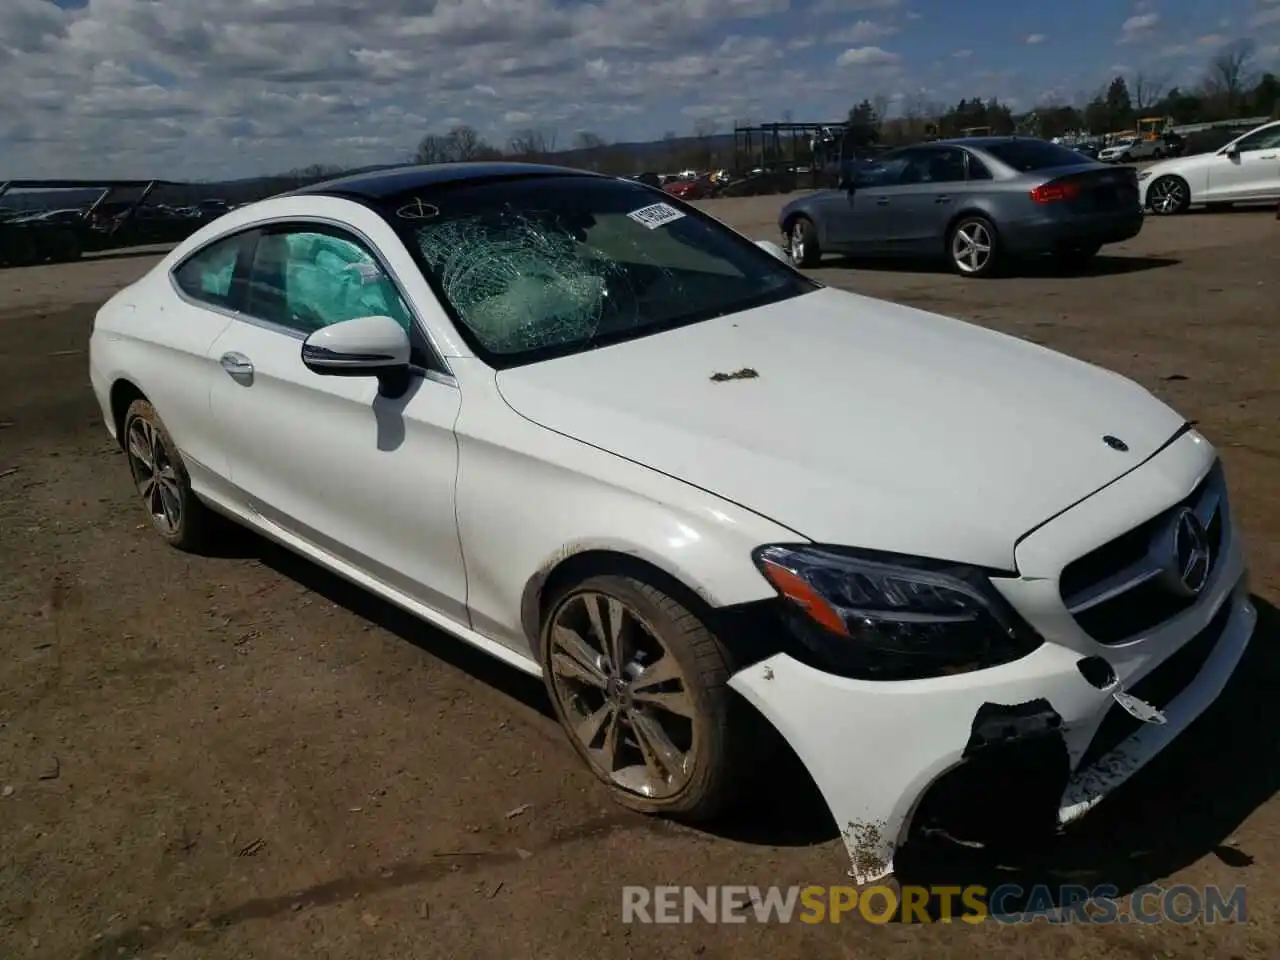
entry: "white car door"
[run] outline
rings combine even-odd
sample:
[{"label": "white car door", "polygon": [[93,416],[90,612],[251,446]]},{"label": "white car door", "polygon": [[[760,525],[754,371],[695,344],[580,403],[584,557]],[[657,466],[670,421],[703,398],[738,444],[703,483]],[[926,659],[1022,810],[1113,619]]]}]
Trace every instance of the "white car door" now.
[{"label": "white car door", "polygon": [[1218,201],[1239,201],[1269,199],[1280,195],[1280,123],[1274,123],[1255,130],[1234,142],[1213,158],[1209,173],[1206,197]]},{"label": "white car door", "polygon": [[[459,622],[467,623],[465,574],[454,508],[457,450],[453,429],[461,396],[451,377],[430,371],[442,366],[427,346],[393,280],[364,242],[336,227],[307,223],[264,228],[257,240],[241,313],[219,337],[214,350],[224,368],[210,396],[214,417],[223,430],[233,484],[243,507],[294,537]],[[407,327],[415,344],[415,363],[425,369],[401,398],[380,396],[376,379],[319,376],[305,368],[300,355],[305,335],[328,324],[367,315],[389,315]]]},{"label": "white car door", "polygon": [[158,283],[171,282],[177,297],[142,298],[129,329],[140,355],[133,361],[140,384],[180,448],[194,488],[202,494],[226,479],[227,465],[210,413],[210,391],[222,374],[213,350],[215,342],[232,321],[232,289],[240,259],[252,237],[240,234],[211,243],[186,258],[166,277],[156,277]]}]

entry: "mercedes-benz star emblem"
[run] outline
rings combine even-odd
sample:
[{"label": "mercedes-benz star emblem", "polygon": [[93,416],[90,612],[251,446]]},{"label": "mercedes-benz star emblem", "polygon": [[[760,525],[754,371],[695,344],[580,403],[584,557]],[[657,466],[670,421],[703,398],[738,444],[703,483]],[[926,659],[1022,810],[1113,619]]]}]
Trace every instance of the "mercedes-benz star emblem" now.
[{"label": "mercedes-benz star emblem", "polygon": [[1192,510],[1185,507],[1175,513],[1170,522],[1161,552],[1166,558],[1162,580],[1170,590],[1188,598],[1198,596],[1208,582],[1212,564],[1212,557],[1207,533],[1203,524]]},{"label": "mercedes-benz star emblem", "polygon": [[1119,438],[1111,435],[1103,435],[1103,442],[1113,449],[1122,452],[1126,452],[1130,449],[1125,442]]}]

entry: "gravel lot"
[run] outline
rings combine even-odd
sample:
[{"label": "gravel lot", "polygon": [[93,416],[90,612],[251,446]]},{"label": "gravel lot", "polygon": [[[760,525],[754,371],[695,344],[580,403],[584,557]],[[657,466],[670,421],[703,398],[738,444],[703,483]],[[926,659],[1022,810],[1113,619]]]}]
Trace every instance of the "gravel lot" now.
[{"label": "gravel lot", "polygon": [[[216,557],[188,558],[160,545],[133,499],[123,456],[109,444],[87,384],[85,343],[95,306],[154,262],[154,255],[115,255],[73,265],[0,272],[0,737],[0,956],[224,958],[621,957],[1110,958],[1274,956],[1279,936],[1280,788],[1280,657],[1280,433],[1280,225],[1268,211],[1153,219],[1135,241],[1111,249],[1086,273],[967,281],[927,268],[832,262],[815,272],[825,282],[979,322],[1109,366],[1135,378],[1186,413],[1221,447],[1249,548],[1262,622],[1246,670],[1194,731],[1045,855],[995,872],[973,865],[903,867],[912,881],[1114,883],[1124,892],[1143,882],[1248,885],[1249,923],[1210,926],[874,925],[852,918],[839,925],[629,926],[620,923],[621,885],[842,883],[843,860],[835,830],[798,777],[711,834],[625,814],[606,798],[563,739],[538,686],[247,534]],[[774,239],[777,197],[708,203],[715,215],[759,237]]]}]

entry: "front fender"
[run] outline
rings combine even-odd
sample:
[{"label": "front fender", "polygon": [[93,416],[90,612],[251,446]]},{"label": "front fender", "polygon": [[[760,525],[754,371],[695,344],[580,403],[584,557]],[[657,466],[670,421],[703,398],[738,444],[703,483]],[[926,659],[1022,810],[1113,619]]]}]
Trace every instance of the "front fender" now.
[{"label": "front fender", "polygon": [[[525,652],[532,643],[525,622],[529,586],[568,558],[590,550],[603,550],[642,560],[681,582],[711,606],[728,606],[777,596],[751,559],[753,549],[763,543],[806,538],[766,518],[664,474],[536,424],[516,413],[501,397],[488,370],[485,383],[463,383],[465,400],[456,428],[459,450],[456,511],[467,574],[469,608],[474,629]],[[461,382],[466,380],[479,360],[454,361]]]}]

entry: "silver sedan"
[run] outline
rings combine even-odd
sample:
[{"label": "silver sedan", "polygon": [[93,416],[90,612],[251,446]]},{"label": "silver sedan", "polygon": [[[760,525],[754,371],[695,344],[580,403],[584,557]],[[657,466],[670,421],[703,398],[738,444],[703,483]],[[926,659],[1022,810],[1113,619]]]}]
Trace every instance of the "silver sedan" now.
[{"label": "silver sedan", "polygon": [[1067,148],[1038,139],[1013,137],[984,137],[922,144],[893,151],[847,171],[840,187],[795,198],[780,212],[779,227],[794,263],[814,267],[827,252],[855,256],[923,257],[945,259],[958,274],[975,277],[991,275],[1018,258],[1049,255],[1082,264],[1106,245],[1131,239],[1140,232],[1143,221],[1135,170],[1102,164]]}]

